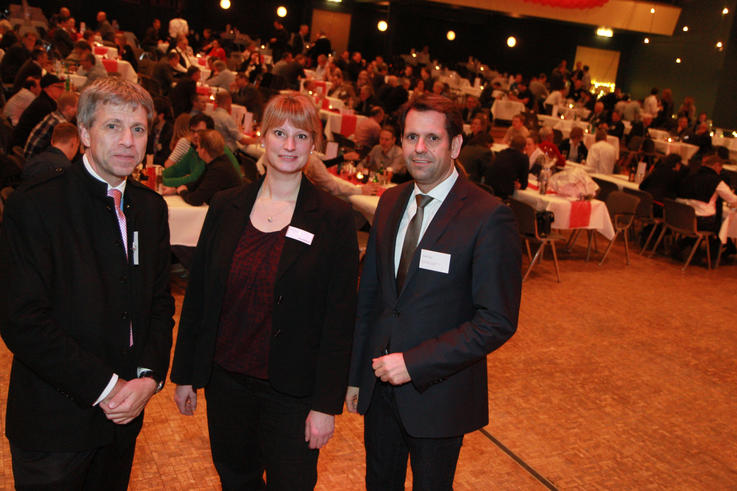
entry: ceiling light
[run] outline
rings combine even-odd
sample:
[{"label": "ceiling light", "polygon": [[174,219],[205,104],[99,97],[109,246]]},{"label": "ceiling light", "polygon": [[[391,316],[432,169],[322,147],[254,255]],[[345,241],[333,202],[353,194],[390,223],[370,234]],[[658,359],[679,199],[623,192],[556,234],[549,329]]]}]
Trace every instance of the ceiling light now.
[{"label": "ceiling light", "polygon": [[508,47],[512,48],[516,46],[517,42],[516,38],[513,36],[509,36],[507,39],[506,43]]},{"label": "ceiling light", "polygon": [[688,32],[689,28],[688,26],[683,26],[682,30],[684,31],[682,32]]},{"label": "ceiling light", "polygon": [[676,58],[675,62],[678,64],[682,63],[682,59],[679,57],[677,58]]},{"label": "ceiling light", "polygon": [[456,33],[452,30],[449,30],[446,36],[449,41],[453,41],[456,37]]},{"label": "ceiling light", "polygon": [[655,12],[655,8],[651,8],[650,11],[651,14],[654,14]]},{"label": "ceiling light", "polygon": [[650,38],[646,37],[645,37],[643,41],[644,44],[649,44],[650,42]]},{"label": "ceiling light", "polygon": [[729,9],[726,7],[724,7],[722,11],[722,15],[727,15],[729,13]]},{"label": "ceiling light", "polygon": [[597,36],[601,37],[605,37],[609,38],[613,37],[613,31],[611,28],[603,27],[599,27],[596,32]]},{"label": "ceiling light", "polygon": [[283,6],[279,6],[276,12],[278,16],[282,18],[287,16],[287,9]]},{"label": "ceiling light", "polygon": [[230,0],[221,0],[220,3],[220,7],[225,10],[229,9],[231,7],[231,3]]},{"label": "ceiling light", "polygon": [[388,26],[387,22],[384,20],[380,20],[377,25],[377,29],[382,32],[384,32],[387,30]]}]

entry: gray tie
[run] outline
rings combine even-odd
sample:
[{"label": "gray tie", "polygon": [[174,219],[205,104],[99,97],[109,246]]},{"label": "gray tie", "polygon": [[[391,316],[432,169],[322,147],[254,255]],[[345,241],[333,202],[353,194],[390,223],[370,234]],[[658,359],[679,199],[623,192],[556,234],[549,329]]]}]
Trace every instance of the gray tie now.
[{"label": "gray tie", "polygon": [[418,194],[416,195],[417,209],[415,214],[408,225],[402,248],[399,265],[396,278],[397,286],[397,291],[401,292],[413,255],[418,244],[424,216],[424,207],[433,199],[430,195]]}]

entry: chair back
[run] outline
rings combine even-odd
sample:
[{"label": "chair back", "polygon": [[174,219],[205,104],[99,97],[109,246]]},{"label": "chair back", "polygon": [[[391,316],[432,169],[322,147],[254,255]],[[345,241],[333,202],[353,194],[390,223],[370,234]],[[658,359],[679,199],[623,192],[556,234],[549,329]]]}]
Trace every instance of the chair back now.
[{"label": "chair back", "polygon": [[664,203],[664,211],[665,223],[672,229],[679,233],[692,236],[697,235],[697,225],[695,212],[694,208],[686,204],[665,198]]},{"label": "chair back", "polygon": [[513,198],[509,200],[509,204],[517,220],[519,230],[521,234],[525,236],[536,237],[537,235],[537,227],[534,208],[528,204]]},{"label": "chair back", "polygon": [[654,218],[653,213],[653,197],[648,191],[637,190],[625,187],[623,191],[628,194],[638,197],[640,200],[635,214],[637,218],[652,220]]},{"label": "chair back", "polygon": [[595,177],[591,177],[596,183],[599,187],[599,190],[595,198],[606,202],[609,194],[614,191],[618,191],[619,187],[615,183]]},{"label": "chair back", "polygon": [[640,199],[636,196],[620,191],[612,191],[608,196],[606,202],[607,207],[613,222],[617,225],[625,227],[629,227],[635,216]]}]

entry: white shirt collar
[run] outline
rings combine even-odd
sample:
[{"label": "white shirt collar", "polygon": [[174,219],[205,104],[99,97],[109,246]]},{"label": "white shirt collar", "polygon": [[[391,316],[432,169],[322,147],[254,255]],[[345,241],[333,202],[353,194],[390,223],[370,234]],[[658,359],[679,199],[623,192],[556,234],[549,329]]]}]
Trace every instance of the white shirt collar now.
[{"label": "white shirt collar", "polygon": [[430,196],[438,203],[442,203],[445,199],[458,178],[458,172],[454,164],[452,173],[444,180],[427,193],[423,193],[415,183],[412,195],[412,200],[418,194],[426,194]]},{"label": "white shirt collar", "polygon": [[96,179],[103,182],[107,185],[107,191],[110,191],[110,189],[116,189],[120,190],[121,194],[124,194],[127,181],[125,178],[120,185],[113,187],[97,174],[89,162],[86,152],[83,156],[83,163],[87,171]]}]

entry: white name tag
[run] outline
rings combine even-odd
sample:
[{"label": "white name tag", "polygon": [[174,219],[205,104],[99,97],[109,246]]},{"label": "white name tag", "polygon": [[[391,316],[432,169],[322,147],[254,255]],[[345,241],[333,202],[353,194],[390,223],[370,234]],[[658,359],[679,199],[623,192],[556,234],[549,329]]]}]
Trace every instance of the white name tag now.
[{"label": "white name tag", "polygon": [[315,235],[297,227],[289,226],[286,233],[286,237],[299,241],[310,246]]},{"label": "white name tag", "polygon": [[134,230],[133,235],[132,251],[133,257],[133,265],[139,265],[139,232]]},{"label": "white name tag", "polygon": [[449,272],[449,268],[451,256],[450,254],[437,252],[425,249],[421,249],[419,268],[447,274]]}]

